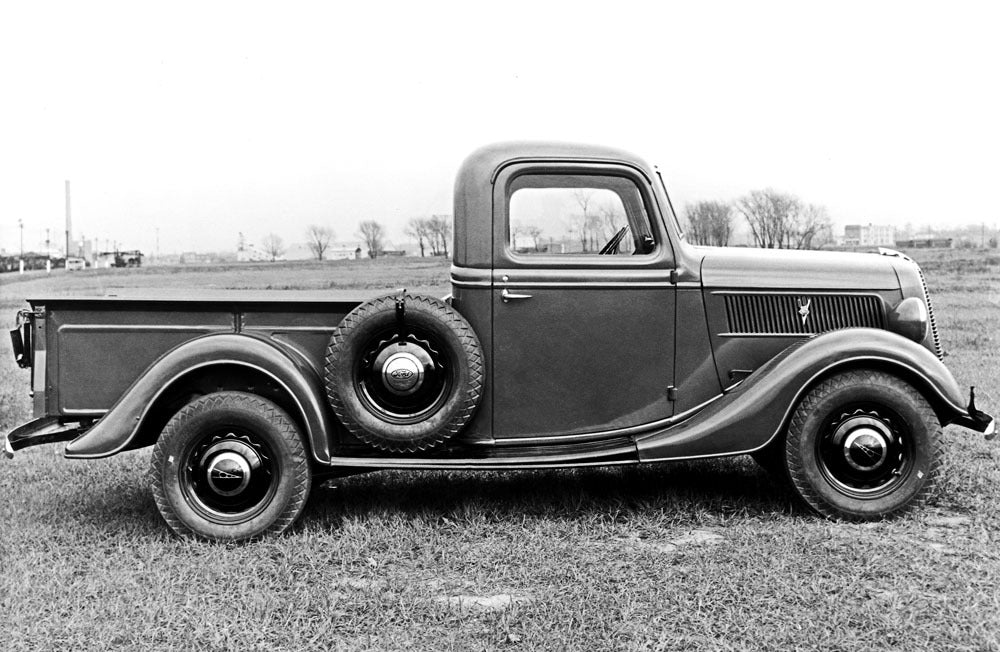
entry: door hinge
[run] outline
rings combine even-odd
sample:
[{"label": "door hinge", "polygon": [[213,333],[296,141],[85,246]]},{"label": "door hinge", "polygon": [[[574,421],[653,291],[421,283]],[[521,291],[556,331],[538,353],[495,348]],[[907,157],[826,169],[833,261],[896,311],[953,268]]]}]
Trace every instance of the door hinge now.
[{"label": "door hinge", "polygon": [[669,282],[676,285],[678,281],[678,273],[676,269],[671,269],[670,272],[669,278]]},{"label": "door hinge", "polygon": [[677,401],[678,389],[674,386],[668,386],[667,391],[667,397],[669,401]]}]

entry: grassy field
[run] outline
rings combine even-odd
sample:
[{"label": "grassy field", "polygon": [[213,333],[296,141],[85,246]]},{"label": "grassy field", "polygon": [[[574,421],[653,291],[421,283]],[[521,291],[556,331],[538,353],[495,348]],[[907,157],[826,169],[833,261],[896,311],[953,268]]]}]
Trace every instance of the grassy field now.
[{"label": "grassy field", "polygon": [[[64,460],[59,445],[35,447],[0,463],[0,649],[401,649],[661,649],[1000,650],[1000,446],[960,428],[946,429],[948,455],[939,492],[927,508],[894,520],[863,525],[829,522],[808,513],[747,459],[604,469],[495,473],[383,472],[350,478],[315,490],[298,525],[281,538],[248,545],[221,545],[182,541],[172,537],[155,509],[146,480],[148,450],[88,462]],[[282,288],[407,287],[440,295],[447,292],[447,262],[388,261],[384,262],[91,271],[74,274],[0,275],[0,318],[8,321],[27,295],[154,287]],[[973,252],[915,252],[928,277],[950,369],[962,384],[976,384],[1000,399],[1000,259]],[[30,418],[26,371],[17,370],[5,345],[0,345],[0,432]]]}]

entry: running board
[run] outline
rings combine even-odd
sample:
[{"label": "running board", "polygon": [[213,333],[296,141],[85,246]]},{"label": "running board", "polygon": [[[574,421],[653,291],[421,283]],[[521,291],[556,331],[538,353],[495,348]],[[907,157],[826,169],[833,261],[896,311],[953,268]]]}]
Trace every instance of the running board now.
[{"label": "running board", "polygon": [[329,463],[333,466],[353,467],[375,469],[454,469],[469,470],[473,469],[490,470],[544,468],[630,464],[638,462],[637,449],[631,436],[586,444],[565,444],[549,446],[535,446],[518,449],[509,448],[501,449],[470,450],[466,448],[445,450],[438,453],[425,453],[425,457],[418,457],[413,454],[374,456],[333,456]]}]

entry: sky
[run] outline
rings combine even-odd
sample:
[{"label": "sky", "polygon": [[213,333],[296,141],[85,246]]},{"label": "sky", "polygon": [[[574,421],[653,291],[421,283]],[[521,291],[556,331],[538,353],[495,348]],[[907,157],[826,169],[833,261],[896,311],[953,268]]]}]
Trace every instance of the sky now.
[{"label": "sky", "polygon": [[288,243],[304,241],[308,224],[332,226],[337,242],[357,242],[357,223],[370,218],[385,223],[390,240],[404,241],[403,226],[410,217],[452,213],[453,177],[465,156],[478,146],[500,140],[542,139],[605,144],[629,150],[660,166],[676,207],[706,199],[731,200],[753,189],[772,187],[826,207],[835,223],[935,225],[1000,222],[995,192],[1000,173],[1000,9],[991,3],[853,2],[533,2],[450,3],[427,1],[403,3],[103,2],[4,3],[0,28],[0,249],[18,252],[21,220],[26,251],[63,238],[66,180],[70,180],[74,235],[151,253],[234,250],[240,232],[254,244],[274,232]]}]

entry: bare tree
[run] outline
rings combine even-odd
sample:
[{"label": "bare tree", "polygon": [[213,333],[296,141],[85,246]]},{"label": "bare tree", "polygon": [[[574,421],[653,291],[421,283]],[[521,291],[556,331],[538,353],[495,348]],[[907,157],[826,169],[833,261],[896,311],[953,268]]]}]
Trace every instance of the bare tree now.
[{"label": "bare tree", "polygon": [[434,215],[428,221],[428,225],[431,235],[432,250],[435,255],[441,255],[448,256],[448,244],[451,239],[452,225],[450,216],[442,215]]},{"label": "bare tree", "polygon": [[521,222],[515,222],[510,225],[510,245],[515,251],[518,247],[518,238],[526,233],[526,228]]},{"label": "bare tree", "polygon": [[540,227],[533,225],[528,225],[523,228],[523,233],[532,240],[534,251],[540,251],[540,241],[542,230]]},{"label": "bare tree", "polygon": [[825,207],[813,204],[809,204],[803,207],[797,217],[793,236],[794,248],[801,249],[808,249],[821,247],[828,240],[832,230],[832,224]]},{"label": "bare tree", "polygon": [[830,220],[824,207],[815,205],[805,205],[797,196],[768,189],[754,191],[736,201],[737,210],[743,214],[749,225],[756,244],[766,248],[810,248],[822,243],[816,236],[830,230]]},{"label": "bare tree", "polygon": [[325,252],[328,248],[333,235],[332,229],[326,226],[310,225],[307,229],[307,243],[310,250],[317,260],[323,261]]},{"label": "bare tree", "polygon": [[381,253],[383,246],[383,238],[384,230],[381,224],[374,220],[367,220],[360,223],[359,228],[359,233],[364,241],[368,251],[369,258],[374,259]]},{"label": "bare tree", "polygon": [[593,192],[582,189],[577,189],[573,191],[573,196],[580,207],[581,213],[576,223],[571,228],[571,230],[577,230],[581,241],[582,251],[586,252],[597,246],[593,244],[595,238],[591,232],[595,224],[593,217],[589,213],[589,209],[592,198]]},{"label": "bare tree", "polygon": [[425,241],[429,242],[432,234],[429,225],[429,219],[414,217],[409,220],[404,233],[410,236],[418,239],[418,243],[421,253],[421,257],[425,257]]},{"label": "bare tree", "polygon": [[276,234],[270,233],[262,240],[262,247],[265,253],[270,256],[272,262],[276,261],[278,257],[282,256],[285,252],[285,247],[282,238]]},{"label": "bare tree", "polygon": [[684,208],[689,226],[689,239],[695,244],[722,246],[728,245],[732,232],[732,208],[728,203],[713,201],[702,201],[695,204],[689,204]]},{"label": "bare tree", "polygon": [[[600,206],[599,211],[610,234],[615,234],[620,228],[626,224],[625,216],[622,212],[620,204],[612,201]],[[602,236],[604,232],[602,227]]]},{"label": "bare tree", "polygon": [[745,217],[751,230],[751,234],[758,246],[765,248],[782,248],[787,246],[791,224],[801,209],[801,203],[797,197],[768,188],[764,190],[755,190],[735,201],[737,209]]}]

